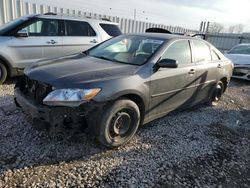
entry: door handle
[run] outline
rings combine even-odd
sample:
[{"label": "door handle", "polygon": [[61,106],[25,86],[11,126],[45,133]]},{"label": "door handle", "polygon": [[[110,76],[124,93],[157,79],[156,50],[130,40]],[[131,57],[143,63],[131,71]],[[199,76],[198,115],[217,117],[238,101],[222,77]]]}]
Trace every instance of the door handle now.
[{"label": "door handle", "polygon": [[195,70],[193,69],[192,69],[187,73],[192,75],[195,74]]},{"label": "door handle", "polygon": [[50,41],[45,42],[48,44],[54,44],[58,43],[54,40],[50,40]]},{"label": "door handle", "polygon": [[95,39],[94,39],[89,42],[91,43],[97,43],[99,42]]},{"label": "door handle", "polygon": [[221,68],[221,64],[219,64],[218,63],[217,68]]}]

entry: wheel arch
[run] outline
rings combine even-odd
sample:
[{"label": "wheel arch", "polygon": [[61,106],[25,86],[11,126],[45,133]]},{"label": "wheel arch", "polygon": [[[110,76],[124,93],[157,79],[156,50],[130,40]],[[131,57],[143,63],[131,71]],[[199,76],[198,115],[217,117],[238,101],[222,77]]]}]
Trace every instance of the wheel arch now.
[{"label": "wheel arch", "polygon": [[146,110],[146,106],[145,102],[141,96],[137,94],[132,93],[130,94],[125,94],[121,96],[117,97],[119,98],[117,99],[126,98],[136,103],[140,111],[140,124],[142,124],[144,120]]},{"label": "wheel arch", "polygon": [[7,75],[10,76],[11,76],[12,72],[11,70],[11,66],[8,60],[2,56],[0,54],[0,63],[4,63],[2,64],[6,67],[7,71]]},{"label": "wheel arch", "polygon": [[224,77],[219,80],[223,83],[224,89],[223,93],[224,92],[225,92],[227,88],[229,81],[228,83],[228,78],[226,77]]}]

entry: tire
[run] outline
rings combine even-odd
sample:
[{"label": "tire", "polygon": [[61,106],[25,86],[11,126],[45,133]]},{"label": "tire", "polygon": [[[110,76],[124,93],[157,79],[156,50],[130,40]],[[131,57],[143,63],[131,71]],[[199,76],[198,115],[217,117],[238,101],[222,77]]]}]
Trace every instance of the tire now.
[{"label": "tire", "polygon": [[95,135],[101,144],[105,145],[106,147],[111,148],[118,147],[125,144],[125,143],[129,142],[136,132],[139,126],[140,120],[140,112],[138,106],[133,101],[126,99],[121,99],[116,101],[112,104],[106,109],[105,110],[100,118],[100,122],[95,124],[97,125],[93,125],[91,126],[95,126]]},{"label": "tire", "polygon": [[219,81],[215,86],[213,90],[212,96],[211,97],[208,103],[208,105],[212,106],[216,106],[219,102],[223,93],[224,93],[225,86],[224,86],[223,82]]},{"label": "tire", "polygon": [[0,62],[0,85],[2,85],[5,81],[7,77],[7,70],[5,66],[5,65]]}]

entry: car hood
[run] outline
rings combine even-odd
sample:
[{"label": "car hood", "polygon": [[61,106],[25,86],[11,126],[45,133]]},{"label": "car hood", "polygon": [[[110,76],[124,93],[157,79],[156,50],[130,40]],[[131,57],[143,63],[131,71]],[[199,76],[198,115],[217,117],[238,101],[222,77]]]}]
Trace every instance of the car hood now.
[{"label": "car hood", "polygon": [[134,74],[138,67],[138,66],[119,63],[105,60],[89,56],[82,54],[77,54],[79,55],[74,55],[57,59],[38,62],[29,67],[25,69],[25,73],[30,79],[40,81],[51,85],[59,88],[70,87],[74,87],[77,85],[113,79],[119,78],[130,75]]},{"label": "car hood", "polygon": [[236,65],[250,65],[250,55],[238,54],[225,54],[225,56],[231,60],[232,60],[232,62]]},{"label": "car hood", "polygon": [[12,38],[13,37],[0,36],[0,45],[4,43],[5,43],[9,42]]}]

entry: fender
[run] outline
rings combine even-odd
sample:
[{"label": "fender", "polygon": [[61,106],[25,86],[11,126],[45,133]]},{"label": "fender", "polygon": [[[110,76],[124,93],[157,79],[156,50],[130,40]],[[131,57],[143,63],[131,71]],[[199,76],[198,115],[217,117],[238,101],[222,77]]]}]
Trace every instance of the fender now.
[{"label": "fender", "polygon": [[114,97],[111,97],[115,99],[115,100],[126,95],[134,95],[138,96],[143,102],[146,110],[148,108],[148,104],[149,98],[140,92],[135,90],[124,90],[126,91],[119,92],[112,96]]}]

